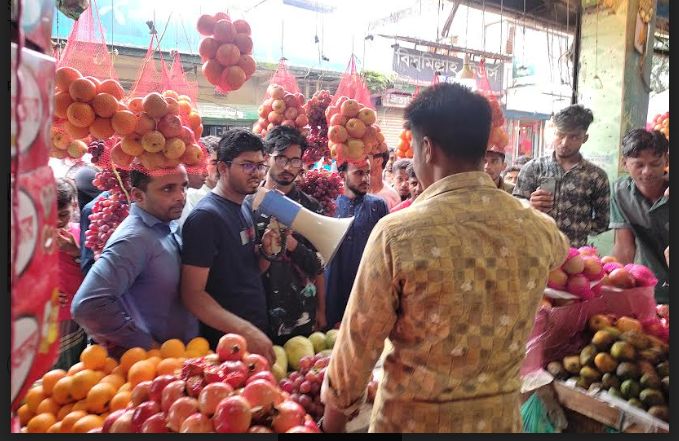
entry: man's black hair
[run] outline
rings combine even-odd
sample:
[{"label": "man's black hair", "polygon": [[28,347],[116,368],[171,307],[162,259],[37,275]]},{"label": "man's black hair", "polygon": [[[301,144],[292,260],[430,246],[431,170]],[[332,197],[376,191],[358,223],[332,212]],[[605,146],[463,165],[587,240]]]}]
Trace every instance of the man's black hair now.
[{"label": "man's black hair", "polygon": [[66,178],[59,178],[56,182],[57,204],[57,209],[60,210],[65,208],[71,205],[74,200],[77,191],[74,183],[70,180]]},{"label": "man's black hair", "polygon": [[131,186],[145,192],[147,191],[148,184],[151,182],[152,178],[151,176],[142,172],[134,169],[130,171],[130,178]]},{"label": "man's black hair", "polygon": [[581,129],[587,131],[593,120],[593,115],[592,111],[579,104],[574,104],[563,109],[553,116],[553,123],[557,129],[568,131],[579,130]]},{"label": "man's black hair", "polygon": [[268,154],[280,153],[284,151],[292,145],[300,145],[302,155],[308,146],[306,138],[302,135],[300,131],[293,127],[280,125],[273,128],[268,132],[264,141],[264,151]]},{"label": "man's black hair", "polygon": [[343,162],[337,166],[338,173],[339,172],[346,172],[348,169],[348,161],[345,161]]},{"label": "man's black hair", "polygon": [[408,167],[410,167],[413,161],[407,158],[401,158],[393,163],[392,168],[392,172],[395,172],[399,170],[404,170],[407,174]]},{"label": "man's black hair", "polygon": [[210,155],[216,152],[220,141],[220,138],[216,136],[210,135],[206,135],[208,136],[201,137],[200,140],[205,147],[208,153],[208,155]]},{"label": "man's black hair", "polygon": [[416,172],[415,174],[414,164],[411,160],[407,167],[406,171],[409,179],[417,179]]},{"label": "man's black hair", "polygon": [[412,130],[413,136],[420,141],[426,136],[444,152],[447,157],[471,163],[479,163],[485,155],[491,126],[491,109],[487,99],[465,87],[458,84],[440,83],[424,89],[406,108],[404,116]]},{"label": "man's black hair", "polygon": [[514,165],[507,167],[502,173],[502,175],[503,177],[510,172],[520,172],[521,168],[522,167],[515,165]]},{"label": "man's black hair", "polygon": [[383,170],[387,165],[387,163],[389,159],[390,154],[390,150],[386,150],[386,151],[379,153],[373,154],[373,156],[376,160],[377,156],[382,158],[382,162],[381,166]]},{"label": "man's black hair", "polygon": [[622,141],[622,155],[626,158],[637,158],[645,150],[649,150],[656,156],[660,156],[669,152],[669,143],[662,132],[656,130],[648,131],[642,128],[637,128],[629,131],[624,137]]},{"label": "man's black hair", "polygon": [[230,162],[244,152],[264,152],[264,146],[260,137],[246,129],[240,128],[232,128],[223,135],[219,143],[217,151],[217,160],[223,162]]},{"label": "man's black hair", "polygon": [[531,159],[533,159],[526,155],[522,155],[518,157],[513,161],[513,165],[516,166],[521,167],[531,160]]}]

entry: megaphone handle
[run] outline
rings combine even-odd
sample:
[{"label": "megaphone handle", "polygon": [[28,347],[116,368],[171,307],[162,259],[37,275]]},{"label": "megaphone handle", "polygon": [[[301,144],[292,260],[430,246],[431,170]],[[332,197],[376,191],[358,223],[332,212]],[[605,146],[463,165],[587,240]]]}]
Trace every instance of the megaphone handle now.
[{"label": "megaphone handle", "polygon": [[268,191],[262,201],[259,210],[264,213],[275,213],[276,216],[281,223],[287,226],[291,226],[294,220],[301,208],[301,205],[279,193],[275,191]]}]

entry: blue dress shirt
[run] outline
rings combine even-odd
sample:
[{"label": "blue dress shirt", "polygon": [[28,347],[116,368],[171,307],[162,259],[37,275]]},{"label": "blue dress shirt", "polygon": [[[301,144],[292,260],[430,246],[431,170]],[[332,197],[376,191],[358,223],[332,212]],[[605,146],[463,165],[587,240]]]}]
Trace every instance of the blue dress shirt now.
[{"label": "blue dress shirt", "polygon": [[154,341],[161,343],[172,338],[177,338],[185,342],[198,335],[198,321],[183,305],[179,290],[181,263],[181,238],[176,221],[163,222],[133,203],[128,216],[113,233],[100,257],[91,268],[72,302],[72,316],[96,342],[114,351],[139,346],[149,350]]}]

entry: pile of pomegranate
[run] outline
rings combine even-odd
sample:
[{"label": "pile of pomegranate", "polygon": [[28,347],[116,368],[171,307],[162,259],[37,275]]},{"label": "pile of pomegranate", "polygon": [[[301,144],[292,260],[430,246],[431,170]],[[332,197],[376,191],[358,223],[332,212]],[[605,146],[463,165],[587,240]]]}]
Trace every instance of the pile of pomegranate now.
[{"label": "pile of pomegranate", "polygon": [[236,334],[226,334],[220,340],[214,354],[186,360],[180,373],[157,376],[151,381],[140,382],[132,391],[130,406],[113,412],[107,417],[101,430],[104,433],[160,433],[164,432],[201,433],[315,433],[320,432],[311,416],[285,392],[279,388],[266,360],[261,356],[248,353],[245,338]]},{"label": "pile of pomegranate", "polygon": [[333,216],[336,209],[336,199],[343,191],[343,183],[339,174],[330,172],[324,169],[315,169],[305,173],[299,188],[304,192],[316,198],[323,207],[323,211],[326,216]]}]

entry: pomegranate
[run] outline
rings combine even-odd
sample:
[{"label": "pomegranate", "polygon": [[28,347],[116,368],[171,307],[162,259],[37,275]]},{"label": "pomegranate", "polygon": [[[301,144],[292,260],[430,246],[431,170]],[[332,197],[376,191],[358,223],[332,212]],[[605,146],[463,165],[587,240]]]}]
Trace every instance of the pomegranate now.
[{"label": "pomegranate", "polygon": [[151,383],[149,393],[149,398],[155,402],[160,403],[162,398],[162,392],[167,385],[172,382],[176,380],[175,376],[171,375],[162,375],[155,378]]},{"label": "pomegranate", "polygon": [[204,381],[202,376],[191,376],[186,381],[186,388],[188,396],[195,398],[197,398],[202,390],[206,383]]},{"label": "pomegranate", "polygon": [[198,399],[199,403],[199,408],[202,413],[208,416],[212,416],[214,413],[219,402],[230,395],[234,391],[227,383],[213,383],[207,385],[201,392]]},{"label": "pomegranate", "polygon": [[224,399],[218,404],[213,419],[215,431],[219,433],[243,433],[247,431],[250,425],[252,418],[250,405],[246,399],[238,395],[235,395]]},{"label": "pomegranate", "polygon": [[208,433],[213,432],[213,427],[212,423],[208,417],[200,413],[194,413],[185,419],[180,428],[179,433]]},{"label": "pomegranate", "polygon": [[152,383],[151,381],[143,381],[136,385],[132,391],[130,398],[130,402],[131,402],[133,406],[137,406],[143,402],[150,400],[150,390]]},{"label": "pomegranate", "polygon": [[261,379],[269,382],[274,385],[278,384],[274,376],[271,372],[267,370],[268,371],[262,371],[250,376],[247,380],[246,384],[248,384],[256,380]]},{"label": "pomegranate", "polygon": [[272,430],[264,426],[260,425],[253,425],[248,431],[248,433],[274,433]]},{"label": "pomegranate", "polygon": [[219,366],[207,366],[204,371],[204,379],[207,384],[215,383],[224,381],[226,377],[226,372]]},{"label": "pomegranate", "polygon": [[310,429],[315,433],[319,433],[321,432],[315,421],[311,417],[307,415],[305,419],[305,421],[304,426]]},{"label": "pomegranate", "polygon": [[125,412],[114,421],[109,430],[109,433],[134,433],[132,422],[132,418],[134,411],[133,409],[126,409]]},{"label": "pomegranate", "polygon": [[169,431],[167,428],[167,422],[166,417],[164,413],[158,413],[148,418],[143,424],[141,430],[142,433],[165,433]]},{"label": "pomegranate", "polygon": [[161,410],[159,402],[153,401],[147,401],[142,403],[135,408],[132,417],[132,426],[135,432],[140,432],[142,428],[144,422],[150,417],[162,411]]},{"label": "pomegranate", "polygon": [[161,410],[166,413],[170,408],[173,403],[180,398],[185,396],[186,381],[181,380],[175,380],[167,385],[162,391],[161,402]]},{"label": "pomegranate", "polygon": [[296,426],[286,431],[285,433],[318,433],[307,427],[303,425],[301,426]]},{"label": "pomegranate", "polygon": [[269,371],[270,367],[268,362],[262,355],[249,353],[243,357],[243,361],[248,371],[249,376],[256,374],[263,371]]},{"label": "pomegranate", "polygon": [[192,414],[198,412],[198,402],[195,398],[187,397],[181,397],[174,402],[169,409],[167,419],[167,427],[172,430],[178,433],[184,421]]},{"label": "pomegranate", "polygon": [[272,427],[276,433],[283,433],[296,426],[304,425],[306,415],[304,409],[294,401],[286,400],[275,407],[277,411],[272,422]]},{"label": "pomegranate", "polygon": [[119,409],[109,414],[106,418],[101,429],[102,429],[102,433],[109,433],[111,427],[116,420],[125,413],[127,409]]},{"label": "pomegranate", "polygon": [[241,394],[249,403],[252,408],[261,406],[266,411],[273,408],[274,404],[279,401],[279,397],[280,395],[276,387],[266,380],[256,380],[246,385]]}]

